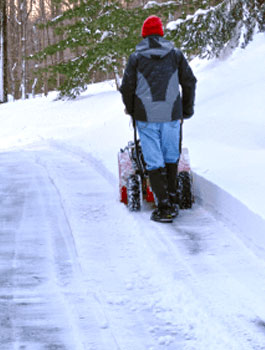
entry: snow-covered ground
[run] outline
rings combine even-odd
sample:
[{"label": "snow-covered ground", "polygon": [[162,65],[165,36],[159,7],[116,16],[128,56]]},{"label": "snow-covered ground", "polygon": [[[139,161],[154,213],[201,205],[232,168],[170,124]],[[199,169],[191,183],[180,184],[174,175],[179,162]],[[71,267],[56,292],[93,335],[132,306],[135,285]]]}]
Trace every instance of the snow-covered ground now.
[{"label": "snow-covered ground", "polygon": [[150,209],[147,204],[141,213],[129,213],[124,205],[119,203],[117,153],[132,137],[133,131],[113,82],[91,85],[85,93],[73,101],[55,101],[56,95],[0,105],[0,199],[1,203],[0,224],[0,348],[4,350],[30,349],[107,350],[113,349],[138,350],[178,349],[183,350],[258,350],[265,349],[264,265],[265,235],[264,183],[265,155],[264,84],[265,80],[264,61],[265,47],[264,34],[257,34],[253,42],[244,50],[238,49],[225,61],[193,61],[192,65],[198,82],[195,116],[184,123],[184,143],[189,149],[195,184],[196,202],[192,210],[182,211],[173,224],[165,225],[149,221]]}]

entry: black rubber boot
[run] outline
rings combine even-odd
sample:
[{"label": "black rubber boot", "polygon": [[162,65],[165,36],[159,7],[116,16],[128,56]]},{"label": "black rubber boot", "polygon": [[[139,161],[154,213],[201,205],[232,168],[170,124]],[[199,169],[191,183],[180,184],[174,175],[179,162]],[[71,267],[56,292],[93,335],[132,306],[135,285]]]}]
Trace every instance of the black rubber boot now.
[{"label": "black rubber boot", "polygon": [[172,210],[171,214],[174,219],[179,213],[179,208],[177,190],[177,167],[178,169],[177,163],[166,163],[168,186],[169,198]]},{"label": "black rubber boot", "polygon": [[171,207],[171,214],[173,218],[177,217],[179,214],[179,209],[178,198],[177,194],[172,194],[170,193],[169,195]]},{"label": "black rubber boot", "polygon": [[168,188],[167,173],[165,168],[161,168],[149,171],[149,176],[152,189],[156,197],[157,201],[157,208],[153,212],[151,216],[151,220],[162,222],[169,223],[173,221],[171,204],[169,199]]}]

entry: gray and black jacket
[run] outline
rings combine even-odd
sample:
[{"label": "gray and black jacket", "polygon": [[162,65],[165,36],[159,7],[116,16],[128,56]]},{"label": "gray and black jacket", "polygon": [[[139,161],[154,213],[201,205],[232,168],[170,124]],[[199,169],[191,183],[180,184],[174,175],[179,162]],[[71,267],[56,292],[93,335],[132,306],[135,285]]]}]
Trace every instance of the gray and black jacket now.
[{"label": "gray and black jacket", "polygon": [[[137,120],[152,122],[163,122],[186,118],[190,118],[194,112],[194,106],[196,79],[182,52],[174,47],[172,43],[157,35],[151,35],[142,40],[140,44],[136,46],[136,51],[130,57],[124,75],[120,91],[122,95],[123,101],[129,114]],[[182,92],[181,94],[179,85],[181,85]]]}]

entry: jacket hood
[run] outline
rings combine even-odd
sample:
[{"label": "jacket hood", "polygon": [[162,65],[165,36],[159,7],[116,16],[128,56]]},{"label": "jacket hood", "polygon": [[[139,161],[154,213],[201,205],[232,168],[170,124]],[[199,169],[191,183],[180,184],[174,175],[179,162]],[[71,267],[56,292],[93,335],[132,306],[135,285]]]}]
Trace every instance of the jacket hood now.
[{"label": "jacket hood", "polygon": [[136,53],[141,55],[147,58],[157,58],[157,59],[165,57],[173,48],[174,50],[174,45],[170,42],[162,37],[157,35],[152,35],[147,37],[139,43],[136,47]]}]

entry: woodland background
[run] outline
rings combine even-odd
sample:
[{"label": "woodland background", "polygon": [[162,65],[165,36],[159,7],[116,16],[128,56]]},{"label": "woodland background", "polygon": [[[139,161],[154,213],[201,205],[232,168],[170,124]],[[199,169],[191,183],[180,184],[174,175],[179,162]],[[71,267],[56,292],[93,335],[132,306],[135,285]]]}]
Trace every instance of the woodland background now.
[{"label": "woodland background", "polygon": [[13,99],[25,99],[40,93],[47,95],[50,90],[60,90],[60,96],[74,97],[86,88],[87,84],[108,79],[115,79],[118,86],[128,57],[140,40],[142,23],[147,16],[154,14],[162,18],[165,28],[165,37],[174,42],[176,46],[183,50],[188,59],[198,56],[204,58],[220,56],[225,57],[238,45],[245,46],[250,42],[255,31],[265,31],[265,6],[263,0],[180,0],[174,1],[114,0],[0,0],[0,69],[0,86],[2,79],[3,90],[1,103],[7,99],[7,94]]}]

